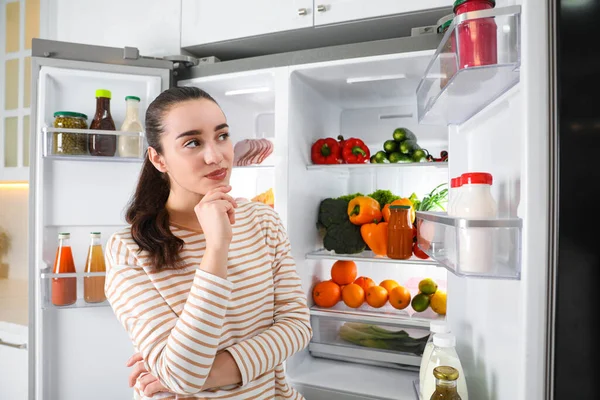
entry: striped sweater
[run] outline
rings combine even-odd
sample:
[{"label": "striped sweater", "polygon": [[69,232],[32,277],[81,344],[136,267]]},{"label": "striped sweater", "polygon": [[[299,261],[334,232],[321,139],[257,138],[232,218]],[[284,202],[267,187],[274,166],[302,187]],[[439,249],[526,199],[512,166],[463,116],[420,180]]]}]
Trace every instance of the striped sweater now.
[{"label": "striped sweater", "polygon": [[[309,343],[312,333],[306,300],[291,254],[289,241],[279,216],[269,207],[259,203],[244,203],[237,208],[228,260],[228,276],[226,280],[198,269],[206,246],[203,233],[171,224],[172,233],[186,242],[180,255],[186,267],[179,270],[152,271],[148,266],[148,253],[140,250],[133,240],[129,228],[116,233],[110,238],[106,248],[107,269],[106,294],[117,317],[128,333],[137,351],[141,352],[147,369],[173,393],[159,398],[181,399],[303,399],[301,395],[286,382],[283,366],[284,361]],[[242,375],[242,384],[216,389],[202,390],[216,354],[222,351],[230,351]],[[141,397],[136,388],[136,398]]]}]

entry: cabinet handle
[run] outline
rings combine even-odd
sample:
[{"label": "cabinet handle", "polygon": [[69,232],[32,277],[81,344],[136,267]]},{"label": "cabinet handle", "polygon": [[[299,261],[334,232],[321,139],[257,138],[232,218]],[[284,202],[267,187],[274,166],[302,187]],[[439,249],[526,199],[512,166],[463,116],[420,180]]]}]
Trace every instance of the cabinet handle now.
[{"label": "cabinet handle", "polygon": [[308,10],[305,8],[302,8],[298,9],[298,15],[301,16],[306,16],[308,14]]},{"label": "cabinet handle", "polygon": [[24,344],[17,344],[4,341],[1,338],[0,340],[0,345],[18,349],[27,349],[27,344],[23,343]]},{"label": "cabinet handle", "polygon": [[317,7],[317,11],[319,12],[323,12],[327,11],[327,9],[326,5],[318,5]]}]

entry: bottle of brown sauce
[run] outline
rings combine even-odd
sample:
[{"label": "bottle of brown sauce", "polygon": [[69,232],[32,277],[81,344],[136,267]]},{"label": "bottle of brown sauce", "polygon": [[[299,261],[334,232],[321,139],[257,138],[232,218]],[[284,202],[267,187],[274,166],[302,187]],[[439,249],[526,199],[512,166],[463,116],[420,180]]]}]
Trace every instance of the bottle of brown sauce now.
[{"label": "bottle of brown sauce", "polygon": [[[96,92],[96,111],[92,122],[89,129],[98,130],[116,131],[116,128],[110,112],[110,107],[111,91],[103,89],[98,89]],[[116,135],[98,134],[90,134],[88,140],[89,153],[94,156],[106,156],[111,157],[115,155],[117,144],[117,139]]]}]

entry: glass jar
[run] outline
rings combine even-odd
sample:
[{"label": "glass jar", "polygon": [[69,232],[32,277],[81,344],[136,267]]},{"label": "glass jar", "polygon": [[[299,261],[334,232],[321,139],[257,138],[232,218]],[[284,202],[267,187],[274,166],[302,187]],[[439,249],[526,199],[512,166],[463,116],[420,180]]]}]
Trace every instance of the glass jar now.
[{"label": "glass jar", "polygon": [[[52,153],[58,155],[85,155],[88,151],[86,134],[59,132],[53,132]],[[79,129],[87,129],[87,115],[80,113],[68,111],[58,111],[54,113],[54,120],[53,124],[54,128]]]},{"label": "glass jar", "polygon": [[[497,64],[497,27],[494,18],[479,18],[465,21],[461,23],[456,27],[458,47],[459,69],[480,66]],[[495,0],[457,0],[454,4],[454,11],[457,16],[469,12],[491,9],[495,7]]]},{"label": "glass jar", "polygon": [[436,389],[430,400],[462,400],[457,390],[457,380],[459,377],[459,373],[455,368],[448,366],[439,366],[434,369],[433,374],[436,379]]},{"label": "glass jar", "polygon": [[[108,90],[100,89],[96,91],[96,110],[94,118],[89,129],[100,130],[116,131],[116,127],[111,115],[110,108],[111,92]],[[88,143],[90,154],[94,156],[107,156],[111,157],[115,155],[116,151],[117,141],[116,135],[98,134],[90,134]]]},{"label": "glass jar", "polygon": [[390,205],[390,218],[388,224],[388,239],[387,256],[392,259],[408,259],[412,256],[413,240],[413,228],[410,215],[411,206],[397,205]]}]

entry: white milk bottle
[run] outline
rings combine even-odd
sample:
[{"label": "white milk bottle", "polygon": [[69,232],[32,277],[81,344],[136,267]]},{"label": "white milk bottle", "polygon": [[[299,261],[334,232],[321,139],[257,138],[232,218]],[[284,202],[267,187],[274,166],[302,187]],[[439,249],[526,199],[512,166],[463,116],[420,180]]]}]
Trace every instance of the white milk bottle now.
[{"label": "white milk bottle", "polygon": [[[140,98],[135,96],[128,96],[125,98],[127,107],[125,119],[121,127],[121,131],[136,133],[143,132],[143,128],[139,116],[139,108]],[[118,139],[118,149],[120,157],[142,157],[142,144],[140,136],[129,136],[121,135]]]},{"label": "white milk bottle", "polygon": [[[494,219],[497,215],[496,203],[491,194],[492,175],[488,173],[474,172],[461,175],[461,183],[460,196],[454,206],[454,213],[456,217],[470,219]],[[493,268],[494,236],[493,229],[470,227],[457,228],[460,242],[457,256],[460,272],[473,273],[489,273]]]},{"label": "white milk bottle", "polygon": [[449,333],[450,330],[445,321],[430,321],[430,331],[431,333],[424,349],[421,362],[419,373],[419,380],[420,392],[422,396],[423,390],[423,386],[427,364],[433,350],[433,338],[435,334],[440,333]]},{"label": "white milk bottle", "polygon": [[463,369],[457,353],[455,349],[456,339],[454,335],[449,333],[436,333],[433,340],[434,347],[426,367],[421,399],[430,399],[436,389],[436,379],[433,373],[434,369],[439,366],[449,366],[454,368],[459,372],[459,376],[457,384],[457,390],[462,400],[468,400],[468,394],[466,382]]}]

